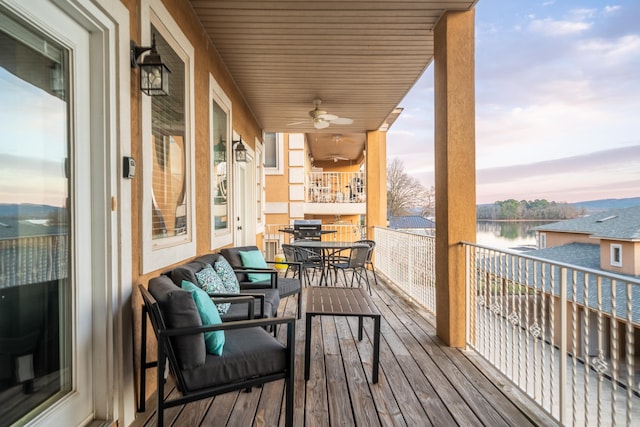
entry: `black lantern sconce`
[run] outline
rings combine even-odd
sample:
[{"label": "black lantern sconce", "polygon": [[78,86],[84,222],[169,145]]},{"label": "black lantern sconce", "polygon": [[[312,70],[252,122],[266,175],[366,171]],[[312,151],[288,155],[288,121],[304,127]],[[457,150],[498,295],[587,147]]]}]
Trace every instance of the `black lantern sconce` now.
[{"label": "black lantern sconce", "polygon": [[234,150],[236,163],[237,162],[247,162],[247,150],[242,141],[241,135],[239,140],[233,140],[232,142],[234,145],[237,144]]},{"label": "black lantern sconce", "polygon": [[[167,66],[162,61],[160,56],[156,50],[155,34],[154,33],[151,47],[145,47],[137,46],[134,40],[130,42],[131,49],[130,54],[132,68],[140,67],[140,90],[149,96],[164,96],[169,94],[169,75],[171,72]],[[144,58],[142,62],[138,62],[138,58],[146,51],[151,51]]]}]

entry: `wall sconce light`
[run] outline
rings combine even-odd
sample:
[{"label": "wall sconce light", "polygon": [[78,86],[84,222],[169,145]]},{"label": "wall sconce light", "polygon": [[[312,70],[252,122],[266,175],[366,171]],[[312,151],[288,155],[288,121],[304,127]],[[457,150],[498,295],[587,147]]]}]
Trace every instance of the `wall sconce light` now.
[{"label": "wall sconce light", "polygon": [[[169,75],[171,72],[167,66],[162,61],[160,56],[156,50],[155,34],[154,33],[151,47],[145,47],[137,46],[133,39],[130,43],[131,48],[130,53],[131,64],[132,68],[140,66],[140,90],[149,96],[164,96],[169,94]],[[142,62],[138,62],[138,58],[146,51],[151,51],[144,58]]]},{"label": "wall sconce light", "polygon": [[242,141],[241,135],[239,140],[233,140],[232,143],[237,145],[234,150],[236,163],[237,162],[246,162],[247,160],[247,150]]}]

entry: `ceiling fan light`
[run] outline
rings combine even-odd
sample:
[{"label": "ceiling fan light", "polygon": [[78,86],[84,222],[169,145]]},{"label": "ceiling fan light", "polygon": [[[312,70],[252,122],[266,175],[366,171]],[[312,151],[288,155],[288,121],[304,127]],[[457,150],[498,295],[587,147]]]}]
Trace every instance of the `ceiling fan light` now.
[{"label": "ceiling fan light", "polygon": [[314,118],[314,128],[319,129],[323,129],[329,127],[329,122],[319,118]]}]

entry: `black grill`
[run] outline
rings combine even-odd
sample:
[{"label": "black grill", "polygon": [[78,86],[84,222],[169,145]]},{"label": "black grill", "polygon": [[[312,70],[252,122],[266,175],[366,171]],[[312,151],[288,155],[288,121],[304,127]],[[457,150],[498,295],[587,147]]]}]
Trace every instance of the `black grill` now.
[{"label": "black grill", "polygon": [[321,241],[321,229],[322,227],[321,220],[295,220],[293,225],[294,227],[294,231],[293,235],[295,240],[301,239],[314,240]]}]

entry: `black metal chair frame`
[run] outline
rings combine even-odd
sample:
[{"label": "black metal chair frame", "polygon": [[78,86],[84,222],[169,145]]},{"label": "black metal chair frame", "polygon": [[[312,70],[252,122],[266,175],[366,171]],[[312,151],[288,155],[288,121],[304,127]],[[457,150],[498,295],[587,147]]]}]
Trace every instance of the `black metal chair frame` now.
[{"label": "black metal chair frame", "polygon": [[[293,245],[283,244],[282,247],[288,264],[293,265],[295,269],[298,273],[298,277],[305,282],[305,286],[310,286],[312,278],[315,278],[316,270],[322,268],[321,262],[321,258],[317,253],[304,248],[292,246]],[[293,262],[290,261],[287,252],[289,252],[293,257]],[[311,277],[308,270],[312,270],[312,275]],[[287,271],[288,273],[289,268],[288,266]]]},{"label": "black metal chair frame", "polygon": [[[229,322],[224,322],[218,325],[169,329],[166,325],[157,301],[143,286],[139,285],[144,302],[142,309],[140,381],[139,411],[145,411],[145,393],[146,369],[157,367],[157,388],[156,392],[157,408],[157,425],[162,427],[164,409],[237,390],[248,390],[255,386],[282,379],[285,380],[286,395],[285,426],[293,427],[294,376],[295,348],[295,318],[291,317],[260,319],[253,319]],[[187,391],[186,384],[171,342],[171,338],[213,331],[260,327],[275,327],[282,324],[287,324],[287,338],[286,343],[288,363],[286,369],[282,372],[246,379],[240,379],[225,384],[208,387],[191,392]],[[149,363],[146,359],[147,317],[151,320],[151,324],[158,342],[157,351],[157,359]],[[176,381],[176,386],[181,393],[181,397],[166,400],[164,391],[165,381],[164,374],[167,361],[170,370]],[[215,303],[228,302],[226,298],[216,299]],[[255,348],[255,352],[261,352],[260,348]]]},{"label": "black metal chair frame", "polygon": [[373,240],[367,239],[362,239],[364,240],[359,240],[354,243],[361,243],[366,244],[370,246],[370,250],[368,255],[367,258],[366,264],[371,266],[371,271],[373,272],[374,282],[377,286],[378,285],[377,278],[375,271],[375,267],[372,260],[373,252],[374,249],[377,243]]},{"label": "black metal chair frame", "polygon": [[[342,271],[344,280],[346,286],[347,282],[346,271],[350,270],[352,274],[350,286],[353,286],[356,275],[358,278],[358,285],[361,285],[361,280],[364,279],[367,286],[367,290],[371,293],[370,284],[368,278],[366,266],[366,260],[371,250],[369,245],[363,243],[361,244],[356,244],[349,248],[339,250],[334,252],[329,259],[329,267],[334,270],[335,278],[335,282],[337,282],[338,271]],[[343,254],[348,251],[348,255]]]}]

